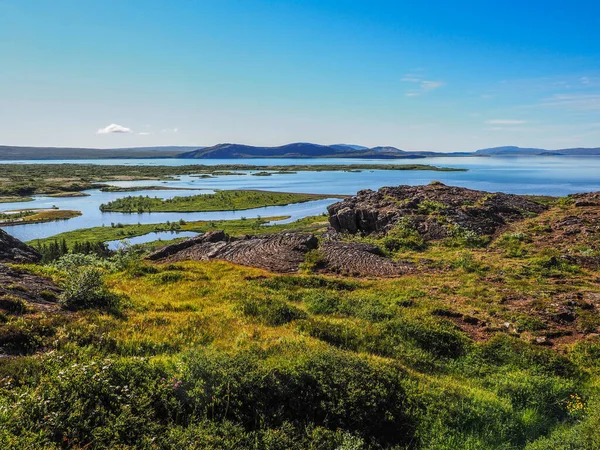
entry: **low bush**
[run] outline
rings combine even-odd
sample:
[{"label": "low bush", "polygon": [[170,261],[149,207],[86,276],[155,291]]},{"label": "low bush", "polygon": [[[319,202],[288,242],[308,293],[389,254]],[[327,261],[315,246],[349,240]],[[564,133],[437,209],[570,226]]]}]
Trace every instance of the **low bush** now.
[{"label": "low bush", "polygon": [[269,278],[260,282],[260,285],[267,288],[277,290],[307,288],[328,289],[342,291],[352,291],[360,287],[358,283],[351,281],[315,276],[300,276],[284,275]]},{"label": "low bush", "polygon": [[408,442],[412,436],[413,425],[406,413],[406,400],[403,385],[405,374],[401,368],[392,364],[376,363],[338,351],[317,349],[309,351],[298,349],[281,348],[268,351],[246,351],[232,355],[210,352],[189,355],[183,383],[189,383],[189,398],[200,415],[217,421],[230,420],[243,425],[246,429],[267,428],[279,428],[288,423],[299,431],[311,425],[332,431],[341,430],[351,430],[366,441],[375,444],[399,444]]},{"label": "low bush", "polygon": [[0,309],[1,309],[10,314],[23,314],[27,312],[28,308],[26,302],[19,298],[9,295],[0,296]]},{"label": "low bush", "polygon": [[325,265],[325,258],[321,251],[314,249],[306,253],[304,261],[299,267],[300,271],[304,271],[309,273],[314,272],[321,268]]},{"label": "low bush", "polygon": [[260,299],[256,298],[247,298],[242,301],[239,308],[243,315],[249,317],[254,318],[270,326],[279,326],[290,322],[294,320],[306,318],[306,313],[297,308],[287,304],[285,301],[277,299],[271,298]]},{"label": "low bush", "polygon": [[490,236],[483,236],[471,231],[458,226],[453,226],[450,231],[450,236],[443,241],[444,246],[455,248],[479,248],[487,246],[490,241]]},{"label": "low bush", "polygon": [[99,269],[92,267],[84,267],[80,269],[70,272],[63,284],[63,291],[60,295],[59,300],[60,304],[66,309],[73,310],[92,308],[111,310],[118,310],[123,301],[122,297],[109,291],[103,280],[102,273]]}]

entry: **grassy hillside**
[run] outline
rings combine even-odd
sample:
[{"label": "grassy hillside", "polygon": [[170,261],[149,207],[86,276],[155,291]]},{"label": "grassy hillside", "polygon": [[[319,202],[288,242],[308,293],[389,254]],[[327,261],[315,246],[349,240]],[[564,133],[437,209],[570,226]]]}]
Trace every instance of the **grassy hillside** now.
[{"label": "grassy hillside", "polygon": [[[0,343],[10,357],[0,359],[0,444],[4,448],[118,448],[417,449],[591,449],[600,448],[600,407],[599,272],[588,264],[600,255],[592,219],[600,206],[580,207],[563,199],[546,212],[507,227],[490,241],[467,234],[425,243],[400,228],[384,237],[353,238],[379,244],[393,258],[413,262],[414,272],[392,279],[340,277],[309,272],[283,275],[221,262],[190,262],[159,265],[120,255],[107,260],[69,256],[51,266],[26,266],[20,268],[51,276],[67,289],[60,298],[70,309],[17,308],[14,301],[4,297]],[[100,270],[108,289],[94,283],[87,296],[99,300],[98,306],[72,307],[93,277],[75,275]],[[299,227],[319,226],[315,223],[299,223]],[[584,232],[573,232],[579,222]]]}]

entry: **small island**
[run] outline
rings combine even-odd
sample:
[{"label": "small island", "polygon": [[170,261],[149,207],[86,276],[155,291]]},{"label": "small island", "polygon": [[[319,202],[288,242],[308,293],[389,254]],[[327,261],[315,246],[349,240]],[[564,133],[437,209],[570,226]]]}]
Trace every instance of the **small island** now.
[{"label": "small island", "polygon": [[147,196],[130,196],[122,198],[100,205],[100,210],[104,212],[143,213],[148,212],[194,212],[217,211],[244,210],[270,206],[280,206],[330,198],[344,198],[344,196],[336,195],[292,193],[251,190],[232,190],[228,191],[220,191],[213,194],[207,194],[173,198],[169,199],[152,198]]},{"label": "small island", "polygon": [[49,222],[61,220],[67,220],[81,215],[81,211],[70,210],[48,209],[32,209],[28,210],[19,210],[0,212],[0,226],[22,225],[27,224]]},{"label": "small island", "polygon": [[23,197],[9,196],[2,197],[4,196],[0,196],[0,203],[4,203],[23,202],[29,202],[35,200],[31,197],[25,196]]}]

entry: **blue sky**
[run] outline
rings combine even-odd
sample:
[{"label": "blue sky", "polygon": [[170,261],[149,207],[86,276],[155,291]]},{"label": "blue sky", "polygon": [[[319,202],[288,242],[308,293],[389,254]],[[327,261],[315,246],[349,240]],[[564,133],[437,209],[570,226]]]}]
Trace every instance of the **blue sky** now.
[{"label": "blue sky", "polygon": [[23,145],[113,147],[159,145],[211,145],[225,141],[270,146],[296,141],[390,145],[409,150],[460,151],[502,145],[514,145],[553,148],[600,145],[600,1],[405,1],[127,0],[116,1],[44,0],[0,0],[0,144]]}]

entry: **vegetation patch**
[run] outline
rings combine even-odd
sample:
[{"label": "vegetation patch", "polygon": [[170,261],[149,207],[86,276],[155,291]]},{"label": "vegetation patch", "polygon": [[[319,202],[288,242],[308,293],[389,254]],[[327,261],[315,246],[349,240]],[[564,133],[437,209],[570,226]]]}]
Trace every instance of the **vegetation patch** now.
[{"label": "vegetation patch", "polygon": [[220,191],[213,194],[206,194],[193,196],[177,197],[167,199],[151,198],[147,196],[129,197],[121,198],[100,206],[101,211],[120,212],[130,213],[135,212],[139,213],[148,212],[184,212],[207,211],[244,210],[261,207],[286,205],[334,197],[330,195],[285,193],[281,192],[232,190],[234,191]]}]

